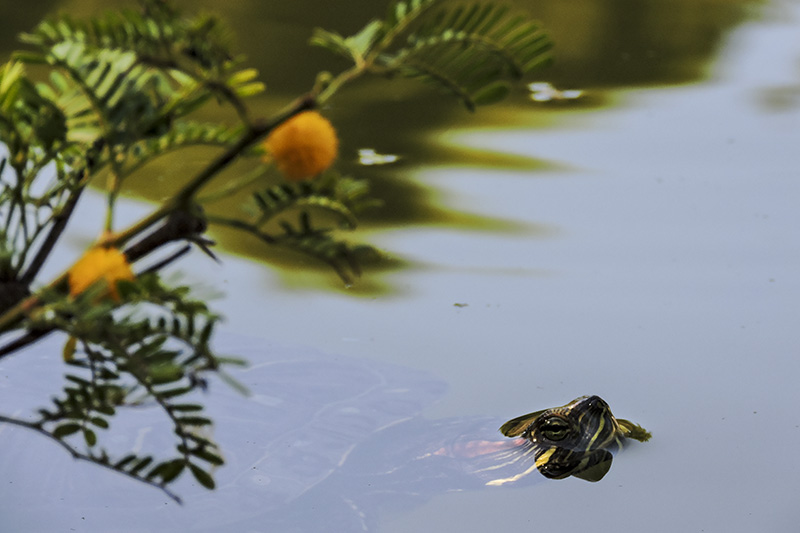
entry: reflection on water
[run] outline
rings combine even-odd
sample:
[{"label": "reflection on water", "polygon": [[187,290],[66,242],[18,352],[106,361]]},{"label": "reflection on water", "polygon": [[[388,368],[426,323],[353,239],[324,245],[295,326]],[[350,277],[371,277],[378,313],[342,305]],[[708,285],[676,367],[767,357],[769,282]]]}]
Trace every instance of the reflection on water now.
[{"label": "reflection on water", "polygon": [[[162,494],[104,470],[77,464],[87,475],[77,475],[65,453],[55,453],[52,444],[30,431],[0,425],[0,436],[7,447],[0,462],[5,478],[0,487],[0,511],[7,531],[24,532],[60,522],[70,527],[80,518],[91,531],[116,531],[120,523],[142,531],[262,531],[350,531],[373,530],[383,512],[412,507],[447,491],[502,490],[494,487],[522,486],[573,476],[592,481],[599,481],[611,467],[612,455],[627,437],[639,438],[628,421],[614,419],[607,404],[597,396],[579,398],[564,406],[525,415],[502,425],[509,440],[498,433],[499,419],[490,417],[461,417],[430,421],[419,415],[422,409],[442,395],[446,386],[428,374],[396,366],[298,350],[264,350],[260,340],[222,335],[218,340],[223,346],[257,363],[236,375],[251,391],[250,398],[239,396],[215,381],[210,409],[226,463],[216,474],[218,488],[211,493],[182,480],[176,489],[186,502],[186,512],[174,507]],[[109,443],[111,455],[129,450],[156,455],[172,445],[169,421],[154,422],[154,413],[143,408],[131,408],[115,419],[115,440]],[[59,380],[58,341],[51,340],[38,347],[33,366],[43,383],[32,393],[10,382],[0,381],[0,404],[18,411],[35,405],[48,382]],[[20,362],[11,359],[0,364],[3,375],[13,373]],[[99,488],[113,486],[114,492]]]},{"label": "reflection on water", "polygon": [[[498,214],[491,216],[466,213],[447,205],[447,197],[429,185],[409,179],[419,165],[481,166],[529,171],[532,175],[549,165],[546,161],[476,149],[468,150],[442,146],[435,138],[444,129],[466,125],[541,128],[555,120],[527,100],[524,83],[507,104],[469,115],[455,101],[412,83],[368,80],[338,96],[326,112],[340,131],[342,147],[341,170],[371,180],[374,192],[385,207],[362,214],[366,234],[382,228],[421,224],[443,225],[458,229],[500,232],[519,231],[519,226]],[[576,89],[688,82],[703,76],[727,31],[743,20],[759,0],[642,0],[581,0],[567,3],[560,0],[512,0],[512,4],[537,16],[556,40],[555,67],[536,75]],[[333,3],[316,0],[300,0],[290,3],[232,0],[223,5],[209,0],[188,2],[182,0],[175,3],[186,9],[208,8],[223,15],[238,36],[237,41],[253,65],[260,69],[270,91],[255,107],[257,111],[268,115],[290,98],[309,89],[317,71],[339,69],[339,59],[306,45],[311,29],[319,25],[347,34],[360,28],[368,20],[383,13],[388,1],[351,0]],[[135,194],[156,201],[175,191],[174,168],[182,168],[187,176],[215,152],[190,150],[151,166],[129,182]],[[253,252],[262,248],[240,232],[214,231],[214,235],[225,249],[283,266],[287,274],[301,265],[306,269],[317,265],[294,255]],[[131,1],[64,0],[47,5],[82,17],[102,10],[131,5]],[[380,169],[359,165],[358,149],[365,147],[402,156],[402,164]],[[14,33],[32,26],[32,9],[3,9],[6,32]],[[239,208],[247,193],[215,206],[209,212],[222,213]],[[590,98],[589,105],[609,105],[605,98]],[[405,263],[382,261],[383,268],[398,268]],[[334,274],[325,281],[340,286]],[[381,286],[362,284],[362,291]]]},{"label": "reflection on water", "polygon": [[[476,391],[504,387],[505,405],[524,395],[599,384],[622,395],[657,428],[659,439],[636,459],[626,455],[601,486],[562,483],[500,497],[486,493],[445,498],[400,519],[385,531],[405,532],[429,524],[453,530],[490,530],[495,523],[512,523],[508,529],[568,531],[606,530],[597,517],[609,516],[609,509],[626,508],[628,524],[646,524],[646,531],[795,531],[797,461],[787,467],[784,457],[793,456],[799,426],[784,422],[796,417],[798,368],[796,310],[800,294],[798,228],[797,140],[800,129],[800,106],[765,110],[763,98],[775,88],[798,86],[800,3],[778,2],[768,19],[749,23],[730,35],[709,80],[686,87],[620,92],[621,106],[576,118],[558,110],[565,123],[545,131],[476,131],[455,140],[522,153],[546,153],[573,166],[573,171],[545,173],[550,179],[515,183],[513,191],[532,195],[528,203],[504,196],[498,208],[558,224],[564,233],[547,241],[516,240],[518,262],[552,266],[557,274],[547,279],[509,280],[500,275],[453,280],[447,288],[476,284],[458,301],[497,301],[507,312],[458,319],[467,339],[444,342],[428,341],[442,352],[453,345],[448,376],[459,375],[459,397],[450,402],[450,412],[491,402]],[[437,183],[452,184],[465,177],[453,170],[434,173]],[[739,437],[769,428],[775,429],[768,443]],[[472,179],[487,187],[494,177],[475,171]],[[476,377],[459,368],[465,358],[478,368]],[[687,449],[687,427],[703,428]],[[516,514],[532,505],[549,512],[523,516]],[[429,285],[427,289],[439,296],[448,292]],[[511,246],[500,257],[513,257]],[[759,457],[752,466],[744,457]],[[487,261],[475,253],[472,262]]]},{"label": "reflection on water", "polygon": [[532,101],[541,103],[562,102],[576,100],[581,98],[585,95],[583,90],[563,90],[557,89],[551,84],[547,82],[534,82],[528,85],[531,92],[530,97]]},{"label": "reflection on water", "polygon": [[556,42],[553,78],[560,84],[582,87],[621,87],[637,85],[659,85],[691,82],[705,76],[727,33],[753,13],[755,8],[765,2],[758,0],[697,0],[693,1],[581,0],[562,2],[555,0],[517,0],[545,22]]},{"label": "reflection on water", "polygon": [[[500,167],[531,170],[500,179],[508,189],[486,204],[491,213],[558,225],[564,232],[545,242],[455,238],[471,272],[408,276],[418,293],[389,303],[345,300],[329,295],[306,297],[279,290],[259,291],[255,268],[225,288],[243,297],[224,310],[238,322],[290,343],[306,342],[334,350],[435,368],[453,389],[440,411],[447,415],[482,412],[501,413],[525,399],[549,395],[559,398],[590,389],[613,393],[659,428],[657,446],[641,456],[624,456],[600,486],[568,481],[517,491],[480,491],[437,500],[382,527],[386,531],[444,530],[491,531],[500,523],[516,529],[597,530],[599,517],[624,507],[631,523],[646,523],[652,531],[720,530],[791,531],[795,524],[794,449],[798,428],[785,422],[796,417],[797,216],[794,142],[798,116],[793,102],[798,76],[776,72],[790,63],[778,52],[796,44],[797,20],[792,25],[756,24],[738,38],[715,82],[676,90],[636,91],[625,108],[612,109],[616,98],[596,99],[609,111],[566,129],[539,131],[512,140],[538,158],[484,160]],[[630,84],[686,82],[705,72],[721,39],[740,20],[748,3],[722,0],[698,2],[537,2],[532,11],[564,9],[563,17],[546,19],[565,54],[551,70],[556,87],[587,89],[588,99],[605,80],[637,62],[647,68],[626,70]],[[460,169],[475,164],[471,150],[441,151],[436,143],[439,132],[465,125],[543,130],[577,111],[534,107],[522,92],[514,102],[468,115],[450,101],[393,90],[374,102],[366,99],[380,84],[367,84],[329,110],[347,136],[355,166],[355,150],[365,146],[404,157],[396,166],[368,168],[378,180],[397,186],[396,206],[413,194],[418,208],[398,219],[417,224],[437,222],[424,208],[447,198],[433,189],[462,178]],[[220,518],[226,509],[187,491],[188,509],[174,509],[152,492],[72,463],[49,447],[36,449],[38,439],[11,441],[3,434],[17,468],[13,485],[4,483],[0,514],[4,519],[15,514],[85,530],[103,520],[105,498],[113,494],[114,514],[134,531],[142,509],[167,507],[165,525],[205,506]],[[675,36],[658,30],[662,55],[649,57],[646,48],[627,46],[612,69],[587,57],[578,70],[579,50],[622,49],[626,31],[652,41],[651,33],[612,22],[625,13],[601,12],[601,5],[636,12],[635,22],[679,30]],[[282,53],[300,46],[308,32],[292,3],[258,2],[265,10],[282,8]],[[436,441],[427,420],[418,417],[380,432],[395,445]],[[79,485],[39,506],[41,485],[28,477],[31,463],[68,478]],[[266,501],[257,487],[277,486],[264,468],[247,477],[251,486],[226,511],[244,517]],[[408,183],[409,172],[417,163],[459,166],[451,182],[439,172],[424,184]],[[542,278],[475,271],[484,265],[547,267],[558,274]],[[267,80],[275,96],[306,88],[310,72],[294,77],[294,70]],[[429,259],[453,244],[452,236],[433,242],[412,235],[406,247]],[[553,171],[529,188],[519,183],[554,165],[548,157],[583,169],[566,177]],[[215,389],[212,404],[220,404],[220,436],[236,423],[237,403],[227,404]],[[304,492],[310,499],[337,495],[331,475]],[[38,400],[50,392],[36,375],[17,384]],[[267,443],[256,425],[252,438],[240,439],[246,453],[262,453]],[[777,82],[779,113],[764,115],[762,106],[776,95],[762,89]],[[470,176],[469,193],[489,188],[495,175]],[[356,521],[360,507],[339,499],[336,510]],[[356,437],[350,459],[364,459],[370,447]],[[688,427],[703,428],[686,453]],[[581,45],[588,16],[598,30]],[[275,405],[277,395],[269,392],[258,398],[262,406]],[[318,12],[330,16],[342,3],[328,2]],[[490,435],[502,420],[495,419],[476,435]],[[248,2],[230,1],[224,5],[246,13]],[[741,436],[771,434],[769,445]],[[492,135],[500,152],[513,141]],[[256,41],[242,43],[252,52],[267,48]],[[277,108],[279,98],[262,102],[265,110]],[[699,35],[685,36],[680,18]],[[296,517],[308,519],[309,510],[298,507]],[[781,28],[794,36],[774,40]],[[497,251],[497,259],[485,260],[487,250]],[[485,157],[486,136],[477,136]],[[0,372],[2,377],[35,374]]]}]

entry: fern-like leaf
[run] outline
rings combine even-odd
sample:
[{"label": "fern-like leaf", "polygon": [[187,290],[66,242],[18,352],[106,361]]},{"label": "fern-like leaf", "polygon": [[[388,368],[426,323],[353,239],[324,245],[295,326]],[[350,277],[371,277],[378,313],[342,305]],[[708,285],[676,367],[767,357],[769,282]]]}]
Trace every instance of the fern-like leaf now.
[{"label": "fern-like leaf", "polygon": [[[185,287],[170,288],[163,286],[154,274],[140,276],[135,282],[121,283],[119,288],[127,303],[112,316],[112,303],[98,303],[90,293],[71,300],[58,298],[48,305],[54,317],[50,322],[79,340],[79,347],[71,352],[68,362],[73,371],[68,374],[62,395],[53,399],[51,406],[39,410],[39,419],[30,425],[61,443],[76,457],[92,461],[144,482],[158,486],[168,492],[167,485],[188,468],[204,486],[213,487],[213,480],[207,470],[224,462],[215,444],[199,430],[211,423],[201,405],[186,400],[187,396],[205,388],[205,374],[218,369],[219,363],[208,345],[217,317],[209,312],[204,302],[190,299]],[[160,409],[172,425],[177,456],[159,459],[149,455],[130,454],[113,459],[102,445],[104,432],[117,411],[133,405],[150,405]]]},{"label": "fern-like leaf", "polygon": [[299,223],[295,226],[285,221],[280,222],[284,233],[274,238],[274,243],[315,258],[327,264],[336,271],[340,278],[348,285],[352,284],[355,277],[361,276],[360,257],[368,254],[373,255],[378,253],[371,247],[364,245],[352,246],[344,241],[337,239],[328,232],[314,228],[307,213],[301,213]]},{"label": "fern-like leaf", "polygon": [[519,15],[513,15],[507,7],[493,3],[477,3],[469,6],[459,6],[452,10],[444,9],[412,31],[408,36],[404,45],[381,56],[380,61],[387,69],[436,83],[459,97],[470,110],[480,104],[490,103],[504,97],[506,92],[499,80],[518,78],[547,60],[547,53],[552,43],[537,23]]},{"label": "fern-like leaf", "polygon": [[122,167],[125,174],[129,174],[154,158],[170,152],[191,146],[207,145],[212,146],[227,147],[234,143],[238,138],[242,131],[240,127],[233,128],[220,124],[202,123],[186,120],[188,121],[175,121],[170,129],[162,135],[142,139],[132,144]]},{"label": "fern-like leaf", "polygon": [[494,102],[505,97],[509,91],[507,80],[516,79],[547,61],[550,40],[537,23],[527,17],[512,13],[508,7],[494,2],[479,2],[471,4],[437,2],[433,0],[399,0],[390,5],[385,20],[371,22],[357,34],[346,38],[334,33],[316,30],[310,42],[352,59],[362,70],[385,74],[398,74],[431,82],[454,94],[472,111],[475,106]]},{"label": "fern-like leaf", "polygon": [[[81,20],[66,16],[44,21],[30,32],[20,36],[23,41],[43,51],[63,42],[79,42],[92,48],[130,50],[143,60],[162,66],[168,61],[171,67],[187,69],[186,63],[211,71],[218,70],[220,66],[231,62],[232,58],[227,45],[225,31],[214,17],[202,16],[192,19],[183,19],[162,0],[143,0],[143,10],[129,9],[107,13],[89,20]],[[36,61],[36,54],[29,52],[24,56],[29,61]],[[44,55],[40,51],[38,59],[44,61]]]},{"label": "fern-like leaf", "polygon": [[297,184],[282,184],[271,187],[265,190],[254,193],[253,198],[260,212],[260,216],[256,225],[260,226],[287,210],[313,208],[324,210],[337,216],[345,227],[352,229],[357,225],[356,217],[346,204],[330,196],[320,193],[319,189],[312,183],[305,182]]},{"label": "fern-like leaf", "polygon": [[166,134],[174,122],[194,111],[214,96],[229,103],[244,117],[242,99],[262,92],[265,85],[256,79],[258,73],[253,69],[236,70],[236,63],[228,49],[224,32],[217,19],[205,16],[182,18],[164,2],[157,0],[141,0],[142,10],[126,10],[84,21],[65,16],[42,22],[22,39],[36,49],[17,56],[24,61],[46,63],[54,67],[56,71],[48,86],[41,84],[39,89],[67,115],[70,142],[90,144],[102,139],[112,149],[116,161],[136,141]]}]

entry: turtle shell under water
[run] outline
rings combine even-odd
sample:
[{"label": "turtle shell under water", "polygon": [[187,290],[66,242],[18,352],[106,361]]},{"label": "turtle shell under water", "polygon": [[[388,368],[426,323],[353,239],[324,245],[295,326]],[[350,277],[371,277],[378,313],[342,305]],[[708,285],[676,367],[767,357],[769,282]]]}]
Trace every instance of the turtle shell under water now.
[{"label": "turtle shell under water", "polygon": [[[464,417],[430,421],[419,414],[445,392],[444,382],[427,374],[395,365],[312,352],[263,347],[263,341],[229,336],[221,337],[225,352],[243,356],[253,364],[235,376],[252,391],[247,399],[220,385],[204,400],[215,423],[214,433],[227,463],[215,473],[217,489],[210,492],[194,485],[192,478],[180,479],[174,489],[184,498],[185,506],[178,506],[159,492],[104,470],[73,461],[49,441],[26,430],[0,425],[0,468],[4,475],[0,490],[0,512],[5,526],[14,531],[51,531],[55,523],[63,530],[92,531],[370,531],[382,510],[412,506],[444,491],[527,484],[550,477],[576,476],[596,481],[609,469],[612,453],[626,437],[642,440],[646,432],[627,421],[615,419],[605,403],[597,397],[582,397],[563,407],[532,413],[505,423],[498,434],[496,417]],[[0,366],[0,407],[17,416],[28,399],[40,402],[61,385],[60,347],[56,340],[37,347],[37,356],[5,359]],[[113,420],[115,442],[108,443],[111,450],[157,454],[174,447],[169,424],[153,423],[154,411],[135,409]]]}]

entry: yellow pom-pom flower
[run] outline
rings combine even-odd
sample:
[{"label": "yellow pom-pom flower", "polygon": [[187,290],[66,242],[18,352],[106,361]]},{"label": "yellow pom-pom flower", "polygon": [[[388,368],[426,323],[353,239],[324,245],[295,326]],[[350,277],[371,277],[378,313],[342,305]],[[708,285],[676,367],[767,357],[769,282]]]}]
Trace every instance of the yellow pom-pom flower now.
[{"label": "yellow pom-pom flower", "polygon": [[68,274],[70,295],[74,297],[80,294],[96,282],[102,279],[106,281],[110,295],[115,301],[119,301],[120,297],[117,288],[117,281],[122,280],[131,280],[135,277],[125,256],[122,252],[115,248],[94,247],[87,251],[70,269]]},{"label": "yellow pom-pom flower", "polygon": [[329,121],[316,111],[306,111],[296,115],[273,130],[264,141],[264,147],[267,152],[266,161],[273,161],[281,173],[288,179],[297,181],[308,179],[312,179],[331,166],[338,153],[338,139],[335,130]]}]

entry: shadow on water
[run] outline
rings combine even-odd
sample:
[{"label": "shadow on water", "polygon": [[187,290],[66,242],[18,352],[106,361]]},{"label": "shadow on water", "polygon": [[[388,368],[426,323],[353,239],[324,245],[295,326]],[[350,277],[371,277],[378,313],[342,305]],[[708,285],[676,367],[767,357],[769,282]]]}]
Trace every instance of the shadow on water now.
[{"label": "shadow on water", "polygon": [[[445,383],[422,371],[377,362],[294,349],[264,348],[260,339],[221,335],[222,344],[255,362],[249,369],[232,372],[252,392],[247,399],[213,381],[214,401],[208,405],[227,463],[216,475],[218,488],[210,492],[179,479],[177,490],[186,498],[183,509],[161,501],[161,494],[104,471],[69,461],[65,453],[44,453],[54,447],[33,432],[0,426],[7,452],[0,457],[5,479],[0,486],[0,512],[9,531],[37,531],[37,526],[59,524],[68,529],[79,523],[84,530],[115,531],[122,522],[135,531],[373,531],[384,513],[414,508],[436,495],[454,491],[505,490],[573,476],[593,483],[601,480],[611,467],[613,453],[629,438],[646,441],[650,434],[628,421],[614,418],[608,405],[597,396],[579,398],[565,405],[511,419],[497,432],[503,420],[492,417],[464,416],[430,421],[419,413],[445,393]],[[111,456],[133,449],[156,455],[171,447],[170,422],[158,419],[146,406],[119,407],[116,438],[107,442]],[[6,408],[26,410],[41,398],[48,382],[62,379],[57,365],[53,364],[59,340],[48,339],[51,356],[39,356],[31,362],[12,360],[3,364],[5,372],[19,364],[33,365],[42,381],[26,390],[0,379],[0,398]],[[25,502],[21,508],[8,506],[8,501]],[[86,475],[73,475],[74,469],[86,469]],[[629,430],[636,427],[646,438]]]},{"label": "shadow on water", "polygon": [[[453,100],[413,83],[366,80],[343,92],[325,111],[341,134],[340,170],[368,180],[384,207],[363,213],[361,231],[354,239],[390,228],[414,226],[438,226],[456,230],[541,235],[549,233],[511,220],[444,207],[448,196],[434,185],[411,179],[418,167],[475,167],[522,171],[534,178],[539,170],[553,168],[543,153],[540,159],[448,146],[440,141],[441,134],[460,127],[542,129],[561,117],[531,103],[522,85],[507,103],[469,113]],[[704,77],[725,34],[745,19],[759,0],[689,0],[666,2],[658,0],[579,0],[571,3],[557,0],[513,0],[509,3],[536,16],[555,39],[554,65],[535,75],[563,87],[589,88],[591,96],[559,111],[613,106],[613,98],[603,98],[606,90],[624,87],[686,83]],[[179,0],[175,3],[186,9],[206,9],[219,13],[236,32],[235,40],[268,85],[268,97],[254,102],[255,112],[268,115],[311,86],[317,72],[347,67],[338,58],[306,44],[312,28],[321,26],[347,34],[358,30],[368,20],[383,13],[388,1],[350,0],[344,3],[304,0],[289,3],[230,0],[223,6],[210,0],[195,2]],[[234,231],[212,231],[225,250],[277,265],[286,280],[307,269],[330,274],[312,284],[339,288],[343,286],[328,269],[291,253],[271,249],[262,253],[253,240]],[[157,202],[176,188],[168,176],[170,169],[181,168],[187,176],[215,153],[188,151],[146,168],[139,178],[128,181],[132,194]],[[37,9],[2,7],[7,30],[12,34],[30,27],[47,10],[64,10],[79,16],[133,4],[127,1],[65,0],[37,4]],[[356,153],[361,147],[401,156],[399,164],[385,167],[357,166]],[[409,261],[390,259],[390,250],[377,261],[367,263],[371,278],[378,271],[409,267]],[[392,291],[385,282],[360,280],[355,291],[364,294]],[[211,212],[235,210],[249,193],[211,208]],[[11,47],[7,33],[0,42],[2,49]]]}]

